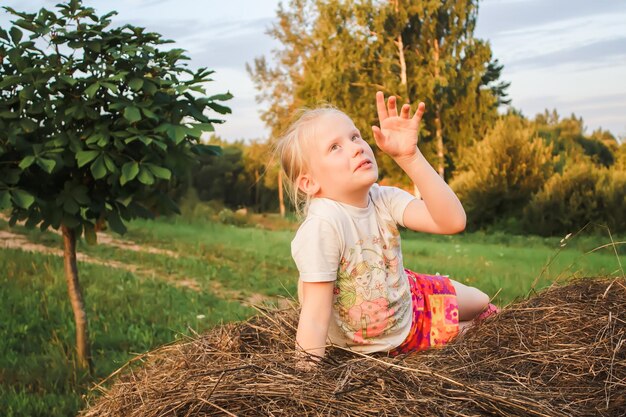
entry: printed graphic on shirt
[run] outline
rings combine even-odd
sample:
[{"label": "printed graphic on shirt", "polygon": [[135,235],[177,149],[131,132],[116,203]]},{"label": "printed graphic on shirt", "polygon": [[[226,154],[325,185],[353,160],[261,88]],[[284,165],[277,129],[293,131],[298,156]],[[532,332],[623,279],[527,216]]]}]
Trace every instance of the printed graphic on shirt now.
[{"label": "printed graphic on shirt", "polygon": [[383,337],[395,329],[398,324],[402,323],[407,311],[398,311],[398,306],[405,306],[410,298],[404,273],[399,267],[401,260],[399,232],[394,222],[389,222],[383,229],[388,231],[381,236],[372,236],[356,242],[355,246],[349,249],[346,257],[341,258],[334,291],[335,293],[334,302],[341,321],[339,325],[343,332],[357,344],[372,344],[369,339]]}]

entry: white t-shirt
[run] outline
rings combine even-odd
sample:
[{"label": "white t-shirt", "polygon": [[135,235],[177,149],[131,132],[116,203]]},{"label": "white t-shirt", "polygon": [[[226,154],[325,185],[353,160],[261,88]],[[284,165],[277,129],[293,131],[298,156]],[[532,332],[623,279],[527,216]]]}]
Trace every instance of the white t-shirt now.
[{"label": "white t-shirt", "polygon": [[412,319],[412,302],[408,280],[404,271],[399,234],[396,224],[403,226],[403,214],[406,207],[415,197],[401,189],[374,184],[369,191],[368,207],[360,208],[324,198],[315,198],[310,204],[306,218],[298,230],[291,244],[292,254],[299,271],[300,280],[306,282],[334,281],[333,309],[328,338],[333,344],[364,353],[391,350],[402,343],[410,330]]}]

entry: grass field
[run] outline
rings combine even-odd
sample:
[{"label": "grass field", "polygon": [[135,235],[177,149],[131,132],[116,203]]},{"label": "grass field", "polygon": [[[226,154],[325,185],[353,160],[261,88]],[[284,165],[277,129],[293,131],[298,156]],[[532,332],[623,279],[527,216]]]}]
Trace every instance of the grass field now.
[{"label": "grass field", "polygon": [[[82,374],[76,369],[74,357],[74,323],[65,283],[62,259],[53,253],[61,248],[61,236],[50,232],[42,233],[17,226],[10,229],[5,220],[0,220],[1,239],[17,242],[11,249],[0,243],[0,365],[0,414],[10,416],[72,416],[85,405],[84,397],[89,387],[122,365],[134,355],[197,332],[202,332],[221,322],[244,319],[255,313],[247,304],[295,294],[297,275],[290,256],[289,244],[293,230],[270,231],[252,227],[241,228],[215,223],[193,222],[178,218],[132,222],[126,236],[101,237],[96,247],[79,242],[79,252],[85,257],[79,264],[80,278],[86,300],[95,369],[94,377]],[[561,243],[560,238],[549,239],[498,234],[467,233],[454,236],[430,236],[403,231],[404,266],[420,272],[449,274],[452,278],[478,287],[492,295],[497,294],[496,302],[503,305],[528,294],[535,280],[537,290],[557,280],[574,276],[621,275],[620,265],[612,247],[585,253],[610,241],[608,235],[575,236]],[[626,264],[624,245],[618,247],[621,264]],[[21,250],[29,243],[36,244],[34,253]],[[624,238],[612,236],[618,242]]]}]

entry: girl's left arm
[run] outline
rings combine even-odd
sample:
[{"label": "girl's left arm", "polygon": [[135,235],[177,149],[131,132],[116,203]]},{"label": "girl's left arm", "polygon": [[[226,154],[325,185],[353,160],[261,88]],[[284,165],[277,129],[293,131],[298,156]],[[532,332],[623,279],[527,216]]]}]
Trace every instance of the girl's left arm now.
[{"label": "girl's left arm", "polygon": [[453,234],[464,230],[466,222],[465,212],[458,198],[450,188],[427,161],[417,147],[419,126],[425,107],[424,103],[419,103],[417,110],[414,115],[410,118],[410,106],[406,104],[401,108],[399,114],[396,105],[396,98],[391,96],[386,107],[383,92],[378,92],[376,96],[376,102],[380,125],[371,127],[377,144],[381,150],[391,156],[410,178],[419,190],[423,200],[416,199],[410,202],[403,214],[403,222],[407,228],[418,231],[441,234]]},{"label": "girl's left arm", "polygon": [[395,159],[396,163],[406,172],[419,190],[423,200],[417,199],[411,201],[406,208],[403,215],[404,226],[415,231],[440,234],[451,234],[458,233],[464,230],[466,225],[466,215],[461,203],[455,194],[424,157],[418,149],[416,153],[412,158],[402,159]]}]

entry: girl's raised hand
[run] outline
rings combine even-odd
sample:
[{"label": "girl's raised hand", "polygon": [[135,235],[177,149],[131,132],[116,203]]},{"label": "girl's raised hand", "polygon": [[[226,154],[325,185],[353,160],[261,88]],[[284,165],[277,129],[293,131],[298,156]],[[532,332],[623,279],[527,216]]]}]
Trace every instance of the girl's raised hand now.
[{"label": "girl's raised hand", "polygon": [[410,105],[406,104],[402,106],[399,115],[397,109],[395,96],[390,96],[386,107],[384,95],[381,91],[376,93],[376,103],[380,126],[372,126],[374,137],[379,148],[390,156],[395,159],[401,159],[410,158],[416,155],[418,151],[417,147],[419,127],[420,122],[425,110],[425,104],[420,102],[414,115],[410,118]]}]

